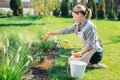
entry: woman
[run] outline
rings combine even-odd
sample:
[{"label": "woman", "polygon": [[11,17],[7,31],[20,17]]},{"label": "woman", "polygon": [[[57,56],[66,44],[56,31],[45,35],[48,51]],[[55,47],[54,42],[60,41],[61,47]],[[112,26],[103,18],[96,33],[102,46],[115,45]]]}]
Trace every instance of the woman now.
[{"label": "woman", "polygon": [[106,66],[105,65],[100,63],[101,59],[102,59],[103,49],[101,45],[101,42],[96,33],[96,26],[88,19],[90,19],[92,15],[92,11],[91,10],[87,8],[82,5],[77,5],[73,8],[72,13],[73,19],[75,20],[75,24],[73,26],[60,30],[59,30],[52,32],[47,32],[49,33],[45,34],[44,39],[46,40],[52,35],[67,34],[71,33],[75,33],[78,37],[80,40],[82,44],[82,50],[79,52],[72,52],[72,56],[70,57],[68,62],[72,60],[80,60],[86,62],[88,65],[88,67],[101,67],[106,68]]}]

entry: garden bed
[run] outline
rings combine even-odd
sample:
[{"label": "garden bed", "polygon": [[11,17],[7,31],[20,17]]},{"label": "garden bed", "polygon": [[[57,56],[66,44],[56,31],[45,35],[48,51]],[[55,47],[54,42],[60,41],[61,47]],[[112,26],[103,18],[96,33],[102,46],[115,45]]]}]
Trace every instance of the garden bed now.
[{"label": "garden bed", "polygon": [[24,79],[25,80],[49,80],[49,73],[48,69],[54,64],[55,60],[55,50],[51,50],[51,51],[44,52],[44,53],[46,57],[42,63],[35,62],[33,67],[25,74]]}]

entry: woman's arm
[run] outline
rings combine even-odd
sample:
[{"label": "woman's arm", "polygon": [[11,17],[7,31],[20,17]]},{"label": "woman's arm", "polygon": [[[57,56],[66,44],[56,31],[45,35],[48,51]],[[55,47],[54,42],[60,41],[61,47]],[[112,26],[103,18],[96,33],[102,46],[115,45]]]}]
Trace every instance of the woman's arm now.
[{"label": "woman's arm", "polygon": [[44,40],[47,40],[50,36],[54,35],[58,35],[62,34],[61,30],[56,30],[58,31],[50,32],[46,33],[44,36]]},{"label": "woman's arm", "polygon": [[71,26],[63,29],[51,32],[46,33],[44,37],[44,40],[46,40],[52,35],[56,35],[67,34],[75,32],[75,31],[77,24],[75,24]]},{"label": "woman's arm", "polygon": [[86,48],[84,49],[79,53],[82,55],[83,55],[89,51],[91,50],[88,48]]},{"label": "woman's arm", "polygon": [[77,52],[72,53],[73,56],[76,57],[80,57],[89,51],[91,49],[85,48],[86,49],[81,50],[83,51]]}]

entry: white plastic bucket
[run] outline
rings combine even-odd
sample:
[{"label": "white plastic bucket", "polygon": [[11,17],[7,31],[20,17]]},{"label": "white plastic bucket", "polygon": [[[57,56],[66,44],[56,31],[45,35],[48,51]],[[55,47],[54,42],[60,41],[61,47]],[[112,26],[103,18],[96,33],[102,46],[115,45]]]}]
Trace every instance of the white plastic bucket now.
[{"label": "white plastic bucket", "polygon": [[77,78],[85,76],[84,75],[84,74],[86,67],[87,63],[80,61],[70,61],[70,65],[71,77]]}]

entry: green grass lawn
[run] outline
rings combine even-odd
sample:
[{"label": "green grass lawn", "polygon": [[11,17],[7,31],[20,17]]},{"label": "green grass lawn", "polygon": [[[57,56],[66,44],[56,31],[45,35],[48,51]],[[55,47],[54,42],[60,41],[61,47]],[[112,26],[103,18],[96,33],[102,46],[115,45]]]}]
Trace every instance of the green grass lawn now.
[{"label": "green grass lawn", "polygon": [[[70,77],[70,73],[65,71],[67,67],[66,65],[67,61],[67,59],[65,58],[56,57],[56,61],[52,68],[50,70],[50,80],[119,80],[120,70],[120,32],[120,21],[99,20],[98,20],[92,20],[92,22],[96,24],[97,28],[97,31],[99,36],[103,42],[104,50],[104,56],[102,60],[102,62],[106,64],[109,67],[106,69],[87,69],[83,78],[75,79]],[[26,17],[16,17],[4,18],[0,18],[0,35],[8,33],[8,34],[11,33],[20,34],[26,37],[25,42],[29,41],[30,39],[37,40],[36,35],[38,33],[42,30],[43,30],[46,32],[52,31],[67,27],[68,26],[70,26],[75,22],[71,19],[73,18],[65,18],[47,17],[28,17],[24,16]],[[81,47],[81,45],[76,35],[74,34],[72,34],[68,35],[62,35],[56,36],[63,44],[64,40],[68,39],[70,45],[74,47],[75,49],[79,50]],[[58,54],[62,54],[69,55],[71,50],[63,50],[63,49],[58,51]]]}]

